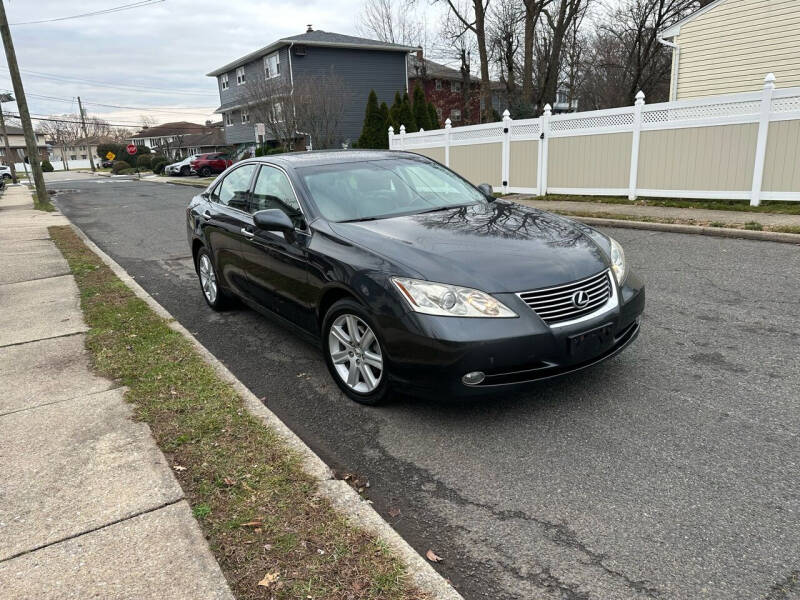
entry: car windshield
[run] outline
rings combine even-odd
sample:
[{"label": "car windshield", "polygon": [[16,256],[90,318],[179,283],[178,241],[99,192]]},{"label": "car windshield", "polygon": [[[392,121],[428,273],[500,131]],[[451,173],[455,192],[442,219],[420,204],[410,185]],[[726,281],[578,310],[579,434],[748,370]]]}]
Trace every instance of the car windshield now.
[{"label": "car windshield", "polygon": [[314,202],[324,218],[336,222],[378,219],[404,214],[411,214],[487,202],[482,193],[462,179],[438,164],[412,159],[393,159],[332,164],[301,168],[297,170],[309,191]]}]

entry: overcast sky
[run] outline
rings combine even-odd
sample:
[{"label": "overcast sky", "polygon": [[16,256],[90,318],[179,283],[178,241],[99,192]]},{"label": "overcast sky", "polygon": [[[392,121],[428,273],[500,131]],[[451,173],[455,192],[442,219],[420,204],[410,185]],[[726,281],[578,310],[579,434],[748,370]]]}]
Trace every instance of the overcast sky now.
[{"label": "overcast sky", "polygon": [[[24,25],[15,23],[70,16],[131,3],[135,0],[4,0],[31,113],[38,116],[78,112],[74,97],[80,96],[88,113],[102,117],[114,124],[137,126],[144,113],[160,122],[187,120],[198,122],[221,117],[212,114],[219,101],[215,80],[204,75],[208,72],[279,38],[304,32],[310,22],[316,29],[356,35],[356,18],[363,0],[169,0],[148,6],[109,14],[56,22]],[[0,88],[12,89],[4,57],[0,74]],[[94,103],[133,107],[125,109],[98,106]],[[5,104],[5,111],[17,111],[15,104]]]}]

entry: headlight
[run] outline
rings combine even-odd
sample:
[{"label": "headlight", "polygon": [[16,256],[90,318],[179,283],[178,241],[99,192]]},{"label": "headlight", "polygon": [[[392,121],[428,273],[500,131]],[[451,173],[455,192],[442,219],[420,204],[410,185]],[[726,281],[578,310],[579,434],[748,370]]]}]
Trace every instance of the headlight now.
[{"label": "headlight", "polygon": [[406,278],[392,278],[392,281],[406,299],[414,311],[427,314],[446,316],[475,317],[518,317],[515,313],[490,295],[478,290],[456,286]]},{"label": "headlight", "polygon": [[622,246],[617,241],[612,238],[609,238],[611,245],[611,255],[610,255],[612,266],[612,270],[619,286],[622,284],[627,274],[627,269],[624,252]]}]

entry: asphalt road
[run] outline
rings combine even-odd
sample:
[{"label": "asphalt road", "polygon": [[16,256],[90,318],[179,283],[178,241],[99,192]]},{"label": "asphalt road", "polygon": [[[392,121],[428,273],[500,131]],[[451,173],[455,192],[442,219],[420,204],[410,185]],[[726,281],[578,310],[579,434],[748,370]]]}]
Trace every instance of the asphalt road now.
[{"label": "asphalt road", "polygon": [[380,408],[367,408],[346,400],[332,383],[318,351],[281,326],[244,308],[217,315],[205,306],[194,274],[185,237],[184,208],[195,189],[154,183],[93,179],[52,183],[53,188],[71,189],[55,196],[59,208],[142,285],[334,468],[368,477],[374,506],[422,553],[431,548],[445,560],[437,566],[468,599],[765,599],[800,598],[800,345],[800,249],[794,245],[631,230],[609,231],[624,244],[630,264],[647,282],[648,303],[640,339],[623,354],[593,369],[542,385],[525,395],[458,404],[401,399]]}]

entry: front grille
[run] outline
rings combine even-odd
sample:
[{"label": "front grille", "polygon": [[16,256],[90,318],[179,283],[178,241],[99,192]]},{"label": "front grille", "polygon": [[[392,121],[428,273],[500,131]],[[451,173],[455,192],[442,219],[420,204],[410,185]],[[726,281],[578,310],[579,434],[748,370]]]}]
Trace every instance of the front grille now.
[{"label": "front grille", "polygon": [[[609,271],[604,271],[594,276],[575,282],[553,287],[518,293],[519,297],[544,321],[550,325],[573,320],[591,314],[605,305],[612,296],[612,284]],[[586,292],[589,301],[583,306],[577,306],[573,300],[576,294],[581,291]]]}]

